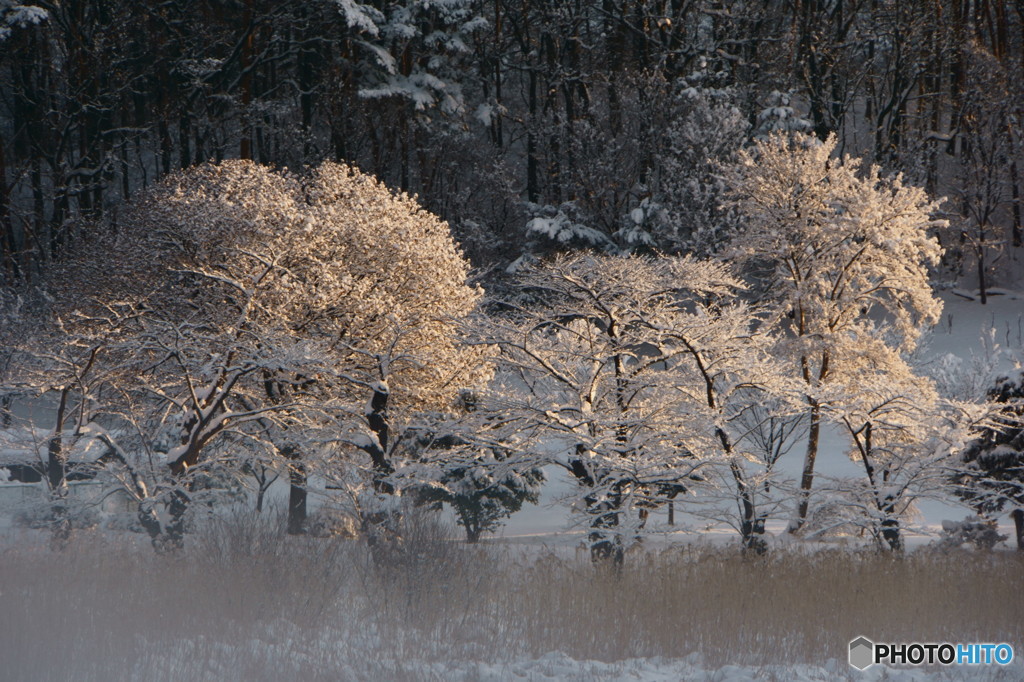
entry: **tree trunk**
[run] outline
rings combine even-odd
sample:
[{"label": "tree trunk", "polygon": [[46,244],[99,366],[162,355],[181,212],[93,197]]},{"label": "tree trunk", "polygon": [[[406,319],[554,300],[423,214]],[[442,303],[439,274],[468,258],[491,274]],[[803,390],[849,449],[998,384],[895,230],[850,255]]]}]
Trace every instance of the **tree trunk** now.
[{"label": "tree trunk", "polygon": [[586,498],[588,510],[594,517],[589,536],[592,562],[596,565],[613,565],[620,568],[624,561],[624,550],[621,535],[613,531],[619,526],[619,519],[622,504],[621,495],[617,492],[613,492],[604,500],[598,503],[591,495]]},{"label": "tree trunk", "polygon": [[806,520],[809,508],[809,497],[813,482],[814,468],[819,445],[821,416],[820,406],[816,400],[808,398],[808,402],[811,406],[807,449],[801,479],[797,516],[790,525],[789,532],[794,532],[800,529]]},{"label": "tree trunk", "polygon": [[883,538],[887,543],[890,549],[895,552],[899,552],[903,550],[903,543],[899,527],[899,523],[898,519],[888,518],[882,522],[882,534]]},{"label": "tree trunk", "polygon": [[187,169],[192,163],[192,158],[190,152],[190,122],[187,114],[182,114],[179,119],[179,164],[181,169]]},{"label": "tree trunk", "polygon": [[1020,508],[1012,510],[1011,515],[1015,524],[1015,531],[1017,546],[1018,551],[1024,551],[1024,509],[1018,509]]},{"label": "tree trunk", "polygon": [[[368,426],[376,438],[376,442],[369,443],[362,448],[370,456],[373,467],[372,487],[376,493],[391,495],[397,491],[394,486],[387,478],[395,471],[387,455],[389,444],[390,427],[388,417],[389,390],[383,382],[375,388],[369,404],[370,409],[367,419]],[[378,544],[380,530],[389,527],[394,528],[397,520],[391,512],[375,508],[361,511],[363,530],[372,549]]]},{"label": "tree trunk", "polygon": [[377,443],[370,446],[368,450],[374,468],[373,486],[376,492],[391,494],[395,492],[393,485],[386,478],[394,473],[394,469],[387,457],[387,453],[389,442],[389,432],[388,409],[389,393],[386,388],[381,388],[375,390],[370,402],[371,413],[367,415],[368,425],[376,437]]},{"label": "tree trunk", "polygon": [[51,498],[53,518],[53,539],[58,546],[63,546],[70,538],[71,531],[67,505],[68,490],[66,478],[66,454],[63,447],[63,435],[68,396],[70,388],[66,387],[62,390],[57,412],[54,434],[48,443],[47,475]]},{"label": "tree trunk", "polygon": [[6,395],[0,396],[0,428],[6,428],[10,427],[12,420],[11,408],[13,401],[13,396],[8,394]]},{"label": "tree trunk", "polygon": [[289,470],[290,486],[289,493],[288,520],[287,533],[293,535],[304,534],[306,530],[307,514],[307,475],[305,465],[296,459],[290,463]]},{"label": "tree trunk", "polygon": [[474,521],[463,514],[462,519],[466,534],[466,541],[470,544],[474,544],[478,543],[481,536],[481,528],[479,523]]},{"label": "tree trunk", "polygon": [[[319,57],[315,48],[306,47],[301,44],[305,37],[305,33],[300,39],[300,46],[297,53],[297,66],[300,97],[301,125],[303,149],[302,156],[303,161],[309,160],[313,156],[312,135],[315,84],[314,63]],[[303,21],[303,27],[307,28],[309,20],[301,6],[297,8]]]},{"label": "tree trunk", "polygon": [[537,155],[536,133],[535,129],[537,125],[537,96],[536,92],[537,86],[537,78],[535,70],[531,69],[528,76],[529,86],[529,113],[527,133],[527,197],[529,202],[536,204],[539,200],[539,182],[538,178],[539,166]]},{"label": "tree trunk", "polygon": [[738,466],[733,465],[733,474],[736,479],[741,502],[742,512],[741,525],[740,529],[743,546],[745,550],[751,550],[759,554],[765,553],[767,547],[763,537],[765,519],[757,516],[754,501],[751,490],[743,478]]},{"label": "tree trunk", "polygon": [[592,562],[596,565],[608,565],[621,566],[624,562],[624,549],[620,539],[616,536],[610,535],[602,530],[613,526],[595,521],[592,527],[602,529],[592,531],[589,536]]},{"label": "tree trunk", "polygon": [[977,251],[977,261],[980,303],[983,305],[987,304],[987,290],[985,252],[985,239],[984,230],[979,231]]},{"label": "tree trunk", "polygon": [[160,542],[163,532],[162,526],[158,516],[151,504],[152,500],[144,500],[139,504],[138,517],[140,524],[150,537],[151,542],[156,550],[160,550]]},{"label": "tree trunk", "polygon": [[[757,516],[753,491],[745,479],[744,473],[740,466],[734,462],[730,464],[731,472],[737,487],[742,513],[740,528],[742,543],[745,550],[752,550],[759,554],[766,552],[766,545],[763,537],[765,519]],[[718,429],[718,436],[723,445],[726,456],[731,457],[733,451],[729,437],[722,429]],[[708,390],[710,394],[711,389],[709,384]]]},{"label": "tree trunk", "polygon": [[262,513],[264,506],[265,496],[270,486],[280,477],[275,474],[273,478],[269,476],[265,467],[261,466],[259,472],[256,476],[258,486],[256,504],[256,513]]},{"label": "tree trunk", "polygon": [[161,170],[163,175],[168,175],[171,171],[171,165],[173,145],[169,126],[165,118],[161,118],[158,123],[158,134],[160,141],[160,166],[158,174]]},{"label": "tree trunk", "polygon": [[1024,246],[1024,235],[1022,235],[1021,200],[1020,195],[1017,164],[1015,160],[1010,163],[1011,196],[1012,196],[1011,206],[1013,223],[1012,224],[1012,246],[1017,247]]},{"label": "tree trunk", "polygon": [[17,255],[17,242],[15,238],[13,224],[10,218],[10,207],[9,190],[7,182],[6,161],[6,155],[2,137],[0,137],[0,271],[8,282],[14,282],[20,275],[20,270]]},{"label": "tree trunk", "polygon": [[891,501],[886,501],[879,510],[886,515],[881,525],[882,529],[882,537],[892,551],[897,552],[902,551],[904,547],[900,529],[899,519],[895,516],[895,504]]},{"label": "tree trunk", "polygon": [[[176,551],[183,548],[186,528],[186,516],[191,500],[187,492],[179,488],[173,491],[168,509],[170,519],[160,539],[154,541],[154,546],[161,552]],[[180,481],[184,485],[185,481]]]},{"label": "tree trunk", "polygon": [[288,460],[289,476],[289,495],[287,533],[293,535],[304,534],[306,530],[307,514],[307,470],[301,459],[301,454],[295,446],[286,446],[279,451]]},{"label": "tree trunk", "polygon": [[[503,104],[502,93],[502,84],[501,59],[496,57],[493,62],[494,99],[497,106],[491,117],[491,134],[493,142],[498,149],[502,149],[504,140],[502,118],[502,108]],[[495,15],[494,22],[494,37],[495,45],[501,46],[503,27],[501,9],[501,0],[496,0],[494,4]]]},{"label": "tree trunk", "polygon": [[[900,530],[900,522],[896,512],[895,500],[887,494],[883,499],[877,480],[875,467],[872,462],[873,454],[873,424],[869,420],[860,430],[855,430],[847,423],[861,456],[876,508],[883,516],[881,524],[881,536],[892,551],[898,552],[903,550],[903,542]],[[881,486],[889,484],[890,476],[888,470],[883,469]]]}]

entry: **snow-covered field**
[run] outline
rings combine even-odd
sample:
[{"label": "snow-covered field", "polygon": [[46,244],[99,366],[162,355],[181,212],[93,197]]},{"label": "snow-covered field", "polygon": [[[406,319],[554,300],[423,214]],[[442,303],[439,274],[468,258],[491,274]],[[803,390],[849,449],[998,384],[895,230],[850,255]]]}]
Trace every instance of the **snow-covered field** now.
[{"label": "snow-covered field", "polygon": [[[961,669],[930,670],[902,669],[874,666],[862,672],[854,670],[844,661],[832,660],[821,666],[804,664],[752,666],[729,665],[709,668],[695,655],[682,659],[649,658],[631,659],[609,663],[574,659],[560,652],[552,652],[536,658],[524,658],[502,663],[463,660],[429,661],[410,659],[391,665],[373,666],[369,661],[344,663],[332,668],[330,674],[322,679],[352,680],[422,680],[434,682],[704,682],[829,682],[843,680],[871,682],[907,682],[1012,681],[1021,679],[1024,670],[1019,665],[997,670]],[[180,644],[180,653],[153,656],[146,665],[138,666],[124,679],[136,681],[195,679],[197,673],[206,679],[226,680],[285,679],[277,676],[260,677],[259,672],[248,668],[243,672],[232,665],[220,665],[208,659],[199,668],[182,663],[182,655],[193,656],[195,649],[204,650],[203,642],[196,644],[186,640]],[[249,650],[234,652],[225,658],[237,657],[257,661],[269,658],[280,661],[296,657],[293,645],[277,646],[272,642],[253,641]],[[307,666],[285,667],[278,670],[292,674],[288,679],[321,679],[321,675],[309,676]]]}]

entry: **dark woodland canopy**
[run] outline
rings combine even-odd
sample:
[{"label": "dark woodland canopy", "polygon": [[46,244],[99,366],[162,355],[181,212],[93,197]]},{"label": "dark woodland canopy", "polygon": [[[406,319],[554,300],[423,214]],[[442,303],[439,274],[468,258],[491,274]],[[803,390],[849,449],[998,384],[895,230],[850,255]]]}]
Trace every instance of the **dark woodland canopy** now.
[{"label": "dark woodland canopy", "polygon": [[[451,221],[457,237],[478,265],[516,255],[532,218],[555,213],[595,231],[591,241],[614,237],[630,213],[672,198],[671,176],[686,175],[669,158],[684,156],[670,134],[695,92],[725,101],[741,116],[739,145],[765,127],[797,120],[821,139],[838,132],[843,150],[903,172],[934,195],[946,195],[970,236],[1020,245],[1020,110],[1024,105],[1024,2],[985,0],[738,0],[733,2],[665,0],[480,0],[422,1],[256,0],[4,0],[0,13],[0,283],[30,278],[75,243],[82,218],[115,217],[120,203],[167,173],[208,160],[248,158],[271,165],[295,167],[328,159],[353,163],[395,188],[418,194],[425,207]],[[672,230],[684,236],[705,226],[684,210]],[[655,235],[656,247],[679,251],[686,242]],[[946,245],[968,250],[955,227]],[[695,159],[713,155],[715,150],[695,149]],[[716,128],[714,109],[704,126]]]}]

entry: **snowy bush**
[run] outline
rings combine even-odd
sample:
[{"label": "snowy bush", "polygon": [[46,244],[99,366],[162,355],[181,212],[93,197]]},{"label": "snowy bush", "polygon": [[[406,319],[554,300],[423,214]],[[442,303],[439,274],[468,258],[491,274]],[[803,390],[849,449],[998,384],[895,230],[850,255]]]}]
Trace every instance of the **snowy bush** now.
[{"label": "snowy bush", "polygon": [[569,203],[559,206],[531,206],[535,215],[526,224],[527,235],[542,238],[548,248],[582,247],[605,248],[614,246],[607,235],[585,224],[581,218],[577,216],[578,211],[573,204]]},{"label": "snowy bush", "polygon": [[[798,114],[792,104],[792,94],[773,91],[767,98],[765,107],[757,113],[754,135],[756,139],[768,139],[774,134],[802,134],[809,135],[813,130],[813,124]],[[803,144],[814,144],[818,141],[806,136],[797,136]]]},{"label": "snowy bush", "polygon": [[536,504],[545,478],[541,469],[515,457],[514,453],[497,445],[481,443],[478,434],[466,433],[464,438],[456,432],[448,433],[422,432],[416,439],[417,459],[413,476],[424,482],[417,488],[416,495],[421,501],[449,504],[456,515],[456,522],[465,529],[467,542],[477,542],[483,533],[494,533],[505,519],[521,509],[525,503]]},{"label": "snowy bush", "polygon": [[1024,371],[1014,376],[1001,376],[990,389],[988,395],[992,415],[985,428],[981,429],[979,435],[961,452],[962,465],[953,477],[959,496],[984,516],[988,517],[1009,507],[1015,523],[1017,547],[1024,550]]},{"label": "snowy bush", "polygon": [[991,550],[996,545],[1006,540],[1007,536],[1000,534],[994,521],[982,519],[976,516],[969,516],[961,521],[942,520],[942,527],[943,533],[935,547],[940,550],[958,549],[964,544],[970,544],[981,550]]}]

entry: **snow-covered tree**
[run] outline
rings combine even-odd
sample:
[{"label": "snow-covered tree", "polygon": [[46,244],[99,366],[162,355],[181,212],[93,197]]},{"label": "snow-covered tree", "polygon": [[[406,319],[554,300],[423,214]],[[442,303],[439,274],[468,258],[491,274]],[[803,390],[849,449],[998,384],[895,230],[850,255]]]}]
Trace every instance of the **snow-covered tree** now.
[{"label": "snow-covered tree", "polygon": [[8,37],[13,29],[33,24],[39,24],[47,19],[48,13],[44,7],[33,4],[27,4],[10,0],[0,0],[0,42]]},{"label": "snow-covered tree", "polygon": [[360,94],[364,98],[400,97],[409,100],[418,112],[438,105],[445,112],[451,113],[463,109],[463,99],[460,85],[455,79],[457,72],[453,67],[458,58],[470,54],[471,34],[486,28],[488,24],[471,0],[447,0],[440,2],[425,0],[407,0],[385,3],[377,2],[363,3],[352,0],[333,0],[350,28],[356,35],[355,45],[364,55],[365,67],[364,80]]},{"label": "snow-covered tree", "polygon": [[[133,379],[110,390],[129,397],[118,402],[120,423],[135,425],[138,436],[133,451],[121,446],[123,464],[138,473],[146,468],[144,518],[154,536],[180,541],[188,501],[198,476],[227,461],[237,465],[239,451],[288,463],[293,480],[292,530],[299,530],[304,512],[306,458],[338,439],[357,445],[371,457],[374,486],[381,492],[392,466],[386,459],[391,416],[395,411],[446,408],[461,388],[487,378],[483,349],[460,346],[455,324],[473,309],[482,292],[465,284],[469,268],[452,240],[446,224],[369,177],[345,166],[326,164],[301,177],[244,161],[202,166],[168,178],[145,195],[104,238],[70,264],[54,287],[61,312],[76,318],[80,330],[114,327],[113,356]],[[170,501],[171,522],[158,518],[153,503]],[[157,465],[144,467],[137,461],[146,452]]]},{"label": "snow-covered tree", "polygon": [[650,258],[574,255],[524,270],[520,282],[525,300],[506,301],[487,338],[502,347],[504,368],[488,407],[503,419],[504,446],[565,469],[579,484],[573,507],[583,516],[594,558],[621,560],[623,551],[643,532],[648,513],[712,477],[712,468],[724,468],[739,506],[737,526],[747,544],[756,542],[760,527],[754,492],[742,464],[744,454],[730,427],[754,389],[770,377],[764,336],[754,330],[752,311],[734,297],[740,286],[723,264],[684,258]]},{"label": "snow-covered tree", "polygon": [[677,97],[677,112],[665,133],[666,144],[659,152],[662,176],[660,186],[664,208],[663,224],[651,239],[669,252],[685,252],[712,253],[719,247],[729,220],[728,211],[723,209],[721,198],[726,189],[717,169],[722,165],[735,163],[737,153],[748,137],[750,125],[736,103],[736,93],[727,90],[686,87]]},{"label": "snow-covered tree", "polygon": [[989,391],[989,400],[994,410],[992,421],[962,452],[963,467],[954,477],[958,495],[984,517],[989,517],[1009,507],[1015,526],[1017,548],[1024,551],[1024,371],[1014,376],[1002,376]]},{"label": "snow-covered tree", "polygon": [[[334,91],[332,113],[347,124],[336,129],[333,142],[336,150],[346,149],[335,158],[356,159],[351,151],[368,142],[363,162],[384,180],[408,192],[417,187],[428,196],[433,186],[447,186],[449,180],[436,176],[456,161],[449,156],[462,145],[473,114],[468,110],[466,90],[476,78],[471,66],[475,44],[490,26],[476,0],[408,0],[359,2],[355,0],[328,0],[337,7],[348,28],[336,37],[342,39],[333,56],[342,74],[338,77],[334,68],[325,69]],[[351,125],[356,116],[364,120]],[[442,201],[432,206],[442,208]]]},{"label": "snow-covered tree", "polygon": [[796,134],[811,133],[815,126],[808,120],[799,115],[792,105],[792,94],[773,91],[766,99],[766,106],[758,112],[756,119],[756,126],[754,132],[754,137],[761,140],[769,138],[774,134]]},{"label": "snow-covered tree", "polygon": [[740,213],[741,223],[732,240],[731,252],[762,290],[761,299],[773,309],[767,323],[785,333],[778,349],[805,384],[805,401],[809,417],[807,450],[801,481],[801,496],[793,528],[798,527],[806,516],[823,415],[823,390],[855,368],[844,366],[844,356],[866,336],[884,329],[888,345],[897,350],[912,350],[923,330],[938,321],[942,303],[933,295],[927,268],[937,263],[942,250],[930,230],[944,223],[932,217],[937,207],[920,188],[905,185],[900,177],[884,178],[877,167],[864,168],[852,157],[834,158],[835,136],[822,143],[791,134],[772,136],[741,152],[739,162],[724,173],[729,190],[729,203]]},{"label": "snow-covered tree", "polygon": [[520,510],[525,503],[537,504],[545,477],[542,470],[533,463],[517,457],[515,452],[487,442],[486,433],[492,429],[488,416],[476,414],[475,406],[468,419],[443,419],[423,430],[415,438],[414,447],[418,455],[404,470],[397,472],[397,477],[409,477],[420,501],[449,504],[456,515],[456,522],[465,529],[467,542],[476,543],[483,533],[492,533],[498,529],[503,520]]},{"label": "snow-covered tree", "polygon": [[[0,291],[0,318],[3,322],[0,343],[0,430],[7,429],[5,450],[16,455],[20,464],[29,465],[41,473],[46,486],[47,512],[54,541],[61,546],[69,539],[75,510],[71,508],[68,483],[70,476],[89,477],[81,468],[91,468],[91,461],[103,455],[102,444],[88,428],[95,415],[99,394],[112,378],[124,375],[121,366],[102,363],[102,357],[108,353],[114,329],[99,327],[83,330],[54,313],[54,301],[35,290],[24,289]],[[14,406],[22,403],[21,414],[16,418]]]},{"label": "snow-covered tree", "polygon": [[841,363],[847,370],[822,387],[823,404],[830,420],[842,424],[842,431],[849,438],[851,458],[862,466],[865,477],[858,480],[830,480],[822,492],[830,499],[838,521],[869,531],[879,545],[895,551],[903,549],[902,527],[904,520],[912,514],[914,502],[923,497],[941,497],[945,491],[944,479],[950,454],[958,448],[964,425],[953,404],[942,401],[932,380],[915,372],[913,367],[881,338],[863,335],[856,351],[847,347]]}]

